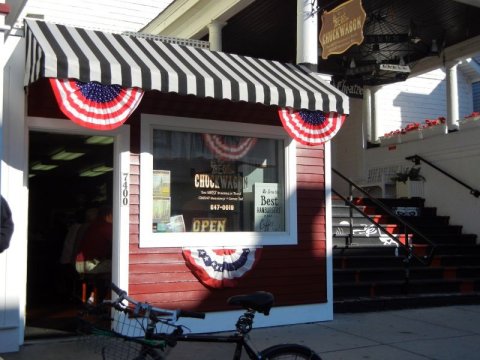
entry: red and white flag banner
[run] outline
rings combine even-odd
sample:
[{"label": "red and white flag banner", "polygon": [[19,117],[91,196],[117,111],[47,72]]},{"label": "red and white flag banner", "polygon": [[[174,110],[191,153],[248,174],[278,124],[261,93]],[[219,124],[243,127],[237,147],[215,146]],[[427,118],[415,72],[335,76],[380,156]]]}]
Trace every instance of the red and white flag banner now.
[{"label": "red and white flag banner", "polygon": [[250,271],[252,270],[260,258],[262,247],[255,247],[252,248],[216,249],[208,248],[183,248],[183,254],[186,264],[195,276],[205,285],[212,288],[216,288],[233,287],[237,286],[239,279],[246,275]]},{"label": "red and white flag banner", "polygon": [[334,137],[340,129],[346,119],[346,115],[335,112],[328,112],[304,110],[295,110],[291,108],[279,108],[278,111],[279,116],[285,129],[292,138],[305,145],[313,146],[322,144],[328,141]]},{"label": "red and white flag banner", "polygon": [[123,88],[118,85],[104,85],[97,82],[90,82],[86,83],[71,79],[64,79],[50,78],[50,82],[58,104],[63,113],[71,120],[79,125],[89,128],[99,130],[109,130],[114,129],[122,125],[136,108],[139,104],[144,94],[143,90],[139,88]]},{"label": "red and white flag banner", "polygon": [[226,160],[236,160],[241,158],[245,156],[252,148],[256,144],[257,140],[256,138],[251,138],[249,137],[243,138],[235,144],[231,143],[227,143],[224,136],[215,134],[203,134],[204,141],[211,152],[216,155],[219,159]]}]

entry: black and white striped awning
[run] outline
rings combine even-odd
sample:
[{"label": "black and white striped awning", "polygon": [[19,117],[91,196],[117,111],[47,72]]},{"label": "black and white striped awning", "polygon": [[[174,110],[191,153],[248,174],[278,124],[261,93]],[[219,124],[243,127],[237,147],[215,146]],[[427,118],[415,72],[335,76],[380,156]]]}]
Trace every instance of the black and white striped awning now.
[{"label": "black and white striped awning", "polygon": [[157,40],[90,30],[31,20],[27,20],[25,29],[27,50],[25,84],[26,86],[42,77],[66,79],[77,79],[83,82],[97,81],[103,84],[116,84],[126,87],[137,87],[147,90],[152,90],[219,99],[225,99],[300,109],[332,111],[347,115],[349,111],[349,102],[347,96],[312,72],[301,66],[236,55],[162,42]]}]

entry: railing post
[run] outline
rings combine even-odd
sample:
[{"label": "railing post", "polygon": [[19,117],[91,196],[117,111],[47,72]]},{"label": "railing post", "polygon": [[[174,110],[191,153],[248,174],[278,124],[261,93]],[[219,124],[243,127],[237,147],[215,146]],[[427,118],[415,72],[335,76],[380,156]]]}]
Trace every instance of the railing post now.
[{"label": "railing post", "polygon": [[466,188],[470,191],[470,194],[479,199],[480,195],[480,191],[476,189],[473,188],[467,184],[460,180],[454,176],[448,173],[444,170],[435,165],[434,164],[418,155],[413,155],[405,158],[407,160],[413,161],[415,165],[420,165],[422,161],[433,168],[454,181]]},{"label": "railing post", "polygon": [[[349,231],[348,246],[350,246],[353,242],[353,210],[352,206],[349,206]],[[350,183],[349,186],[349,200],[351,204],[353,200],[353,187]]]},{"label": "railing post", "polygon": [[405,268],[405,278],[404,287],[403,291],[405,295],[409,293],[410,273],[410,263],[413,256],[413,247],[412,242],[409,236],[408,229],[406,226],[404,230],[405,237],[405,241],[407,253],[404,260],[403,260]]}]

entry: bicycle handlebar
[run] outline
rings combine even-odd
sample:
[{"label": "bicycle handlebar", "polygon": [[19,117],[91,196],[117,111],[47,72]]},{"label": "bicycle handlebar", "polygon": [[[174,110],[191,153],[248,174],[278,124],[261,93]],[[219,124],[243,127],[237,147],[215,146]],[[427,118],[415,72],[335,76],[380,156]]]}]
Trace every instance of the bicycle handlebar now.
[{"label": "bicycle handlebar", "polygon": [[111,282],[111,287],[114,292],[123,300],[124,298],[125,300],[127,296],[127,292],[119,288],[116,284],[112,283]]},{"label": "bicycle handlebar", "polygon": [[162,318],[171,317],[175,321],[181,317],[185,317],[201,319],[205,319],[205,313],[178,309],[177,310],[173,310],[158,308],[146,303],[139,302],[129,296],[126,291],[121,289],[115,284],[111,282],[111,287],[113,291],[117,294],[118,298],[114,301],[110,302],[114,304],[120,304],[124,300],[136,306],[136,308],[142,308],[147,307],[151,314]]}]

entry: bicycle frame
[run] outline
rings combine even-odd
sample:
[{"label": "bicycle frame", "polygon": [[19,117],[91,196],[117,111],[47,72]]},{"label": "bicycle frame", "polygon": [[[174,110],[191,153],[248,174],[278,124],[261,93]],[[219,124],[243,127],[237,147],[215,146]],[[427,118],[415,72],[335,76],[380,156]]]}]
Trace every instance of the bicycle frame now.
[{"label": "bicycle frame", "polygon": [[[230,344],[235,344],[234,354],[232,360],[241,360],[242,350],[244,349],[250,359],[261,359],[259,354],[253,348],[246,339],[246,335],[248,331],[243,330],[246,333],[242,333],[242,328],[238,328],[238,321],[237,324],[237,330],[234,334],[228,335],[218,335],[196,334],[175,334],[168,338],[175,342],[175,346],[177,342],[217,343]],[[145,334],[145,339],[162,340],[166,338],[165,334],[155,334],[156,321],[150,319]],[[251,314],[247,317],[250,327],[252,325],[254,316],[251,311],[246,311],[245,314]]]},{"label": "bicycle frame", "polygon": [[175,339],[179,342],[216,343],[224,343],[236,344],[232,360],[241,360],[242,350],[244,349],[250,359],[260,359],[259,355],[251,346],[246,340],[244,335],[238,333],[231,335],[216,335],[194,334],[185,334],[178,337]]}]

